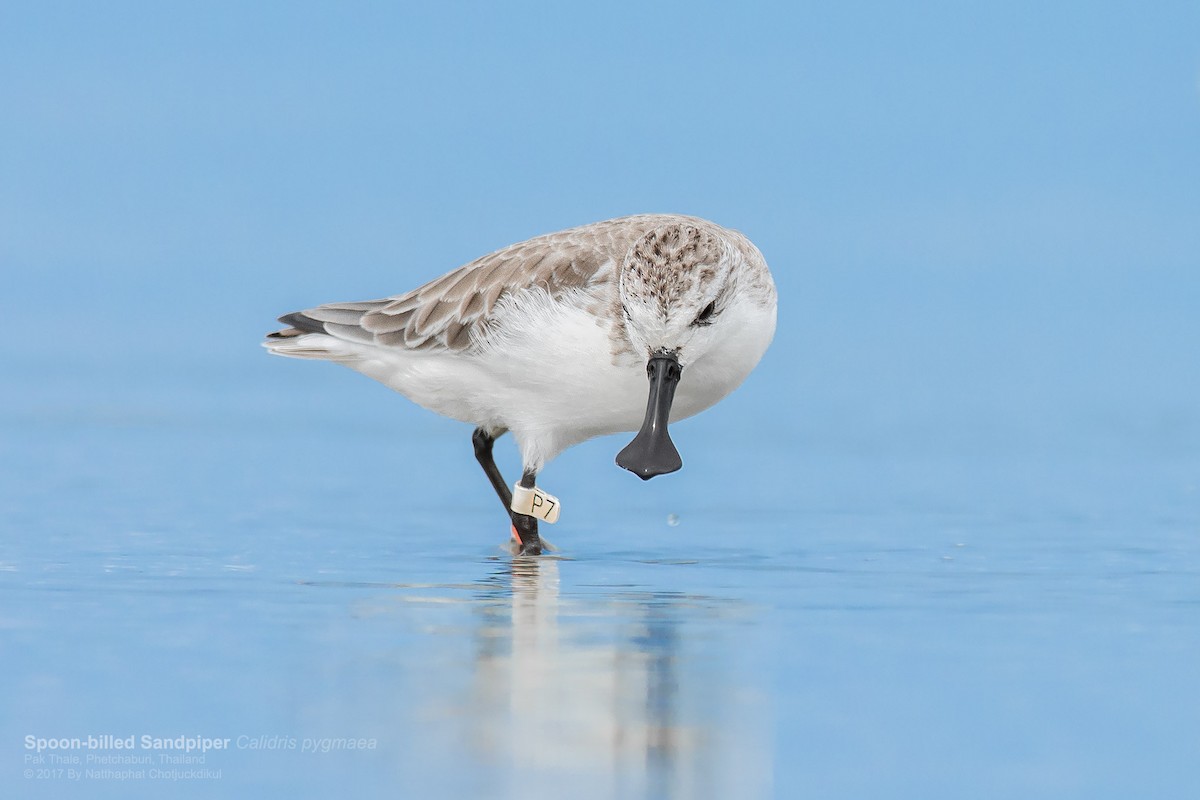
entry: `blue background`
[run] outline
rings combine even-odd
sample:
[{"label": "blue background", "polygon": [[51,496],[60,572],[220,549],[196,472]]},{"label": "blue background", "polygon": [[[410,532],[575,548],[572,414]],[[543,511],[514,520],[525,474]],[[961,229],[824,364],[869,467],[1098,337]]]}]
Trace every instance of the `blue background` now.
[{"label": "blue background", "polygon": [[[1200,10],[1192,3],[657,4],[6,4],[0,5],[0,531],[0,676],[0,787],[60,797],[65,784],[21,777],[26,733],[378,735],[382,746],[366,761],[228,757],[222,779],[175,786],[198,797],[253,788],[293,798],[351,784],[368,795],[458,792],[552,796],[581,775],[596,794],[696,795],[696,785],[792,796],[1187,796],[1200,785],[1200,710],[1191,671],[1200,654],[1200,190]],[[257,345],[278,314],[319,303],[394,295],[495,248],[547,231],[638,211],[692,213],[744,231],[766,255],[780,290],[779,331],[767,357],[739,393],[675,431],[687,470],[643,486],[611,465],[617,438],[576,447],[547,469],[544,484],[566,501],[563,522],[549,534],[566,559],[520,575],[496,549],[506,532],[470,454],[465,426],[434,417],[347,370],[267,358]],[[545,681],[578,698],[565,673],[624,681],[597,653],[626,653],[639,686],[671,662],[676,717],[647,702],[634,727],[678,731],[671,746],[589,760],[590,745],[528,763],[467,748],[483,728],[558,740],[574,728],[549,705],[527,718],[491,715],[454,680],[488,673],[466,642],[507,641],[505,666],[520,674],[526,600],[550,621],[558,649],[534,651]],[[147,781],[82,783],[87,795],[162,791]],[[617,718],[593,709],[589,731]]]}]

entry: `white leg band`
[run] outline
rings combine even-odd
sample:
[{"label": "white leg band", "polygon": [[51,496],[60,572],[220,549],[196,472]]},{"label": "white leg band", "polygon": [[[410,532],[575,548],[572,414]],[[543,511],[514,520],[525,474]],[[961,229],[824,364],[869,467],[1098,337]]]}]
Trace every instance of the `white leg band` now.
[{"label": "white leg band", "polygon": [[557,522],[560,512],[560,504],[558,499],[536,487],[529,488],[521,486],[519,482],[514,486],[511,507],[511,511],[532,516],[551,524]]}]

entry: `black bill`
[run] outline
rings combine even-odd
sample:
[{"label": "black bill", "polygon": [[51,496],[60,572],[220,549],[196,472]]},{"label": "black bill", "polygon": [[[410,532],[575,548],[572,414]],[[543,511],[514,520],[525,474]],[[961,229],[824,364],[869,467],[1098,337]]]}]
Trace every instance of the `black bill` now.
[{"label": "black bill", "polygon": [[649,394],[645,418],[637,436],[616,457],[617,465],[634,473],[644,480],[679,470],[682,466],[682,460],[668,434],[668,423],[674,394],[681,375],[681,369],[676,356],[664,353],[657,353],[648,361]]}]

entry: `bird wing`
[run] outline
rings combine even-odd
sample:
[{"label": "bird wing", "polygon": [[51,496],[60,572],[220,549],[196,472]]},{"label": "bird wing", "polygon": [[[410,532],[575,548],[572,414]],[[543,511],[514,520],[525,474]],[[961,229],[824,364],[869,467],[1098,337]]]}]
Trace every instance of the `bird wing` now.
[{"label": "bird wing", "polygon": [[532,238],[484,256],[407,293],[372,301],[327,304],[279,318],[291,328],[268,335],[273,339],[287,338],[313,332],[324,333],[347,341],[412,350],[463,351],[480,339],[498,301],[508,293],[538,287],[555,297],[573,289],[589,289],[615,279],[617,270],[636,237],[664,222],[682,218],[668,215],[642,215],[605,221]]}]

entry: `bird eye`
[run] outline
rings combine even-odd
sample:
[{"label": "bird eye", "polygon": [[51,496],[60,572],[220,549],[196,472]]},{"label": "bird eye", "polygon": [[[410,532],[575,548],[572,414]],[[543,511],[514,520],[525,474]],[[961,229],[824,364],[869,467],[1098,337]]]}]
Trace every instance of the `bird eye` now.
[{"label": "bird eye", "polygon": [[709,324],[709,323],[715,312],[715,302],[710,302],[703,308],[695,320],[693,324],[700,325]]}]

